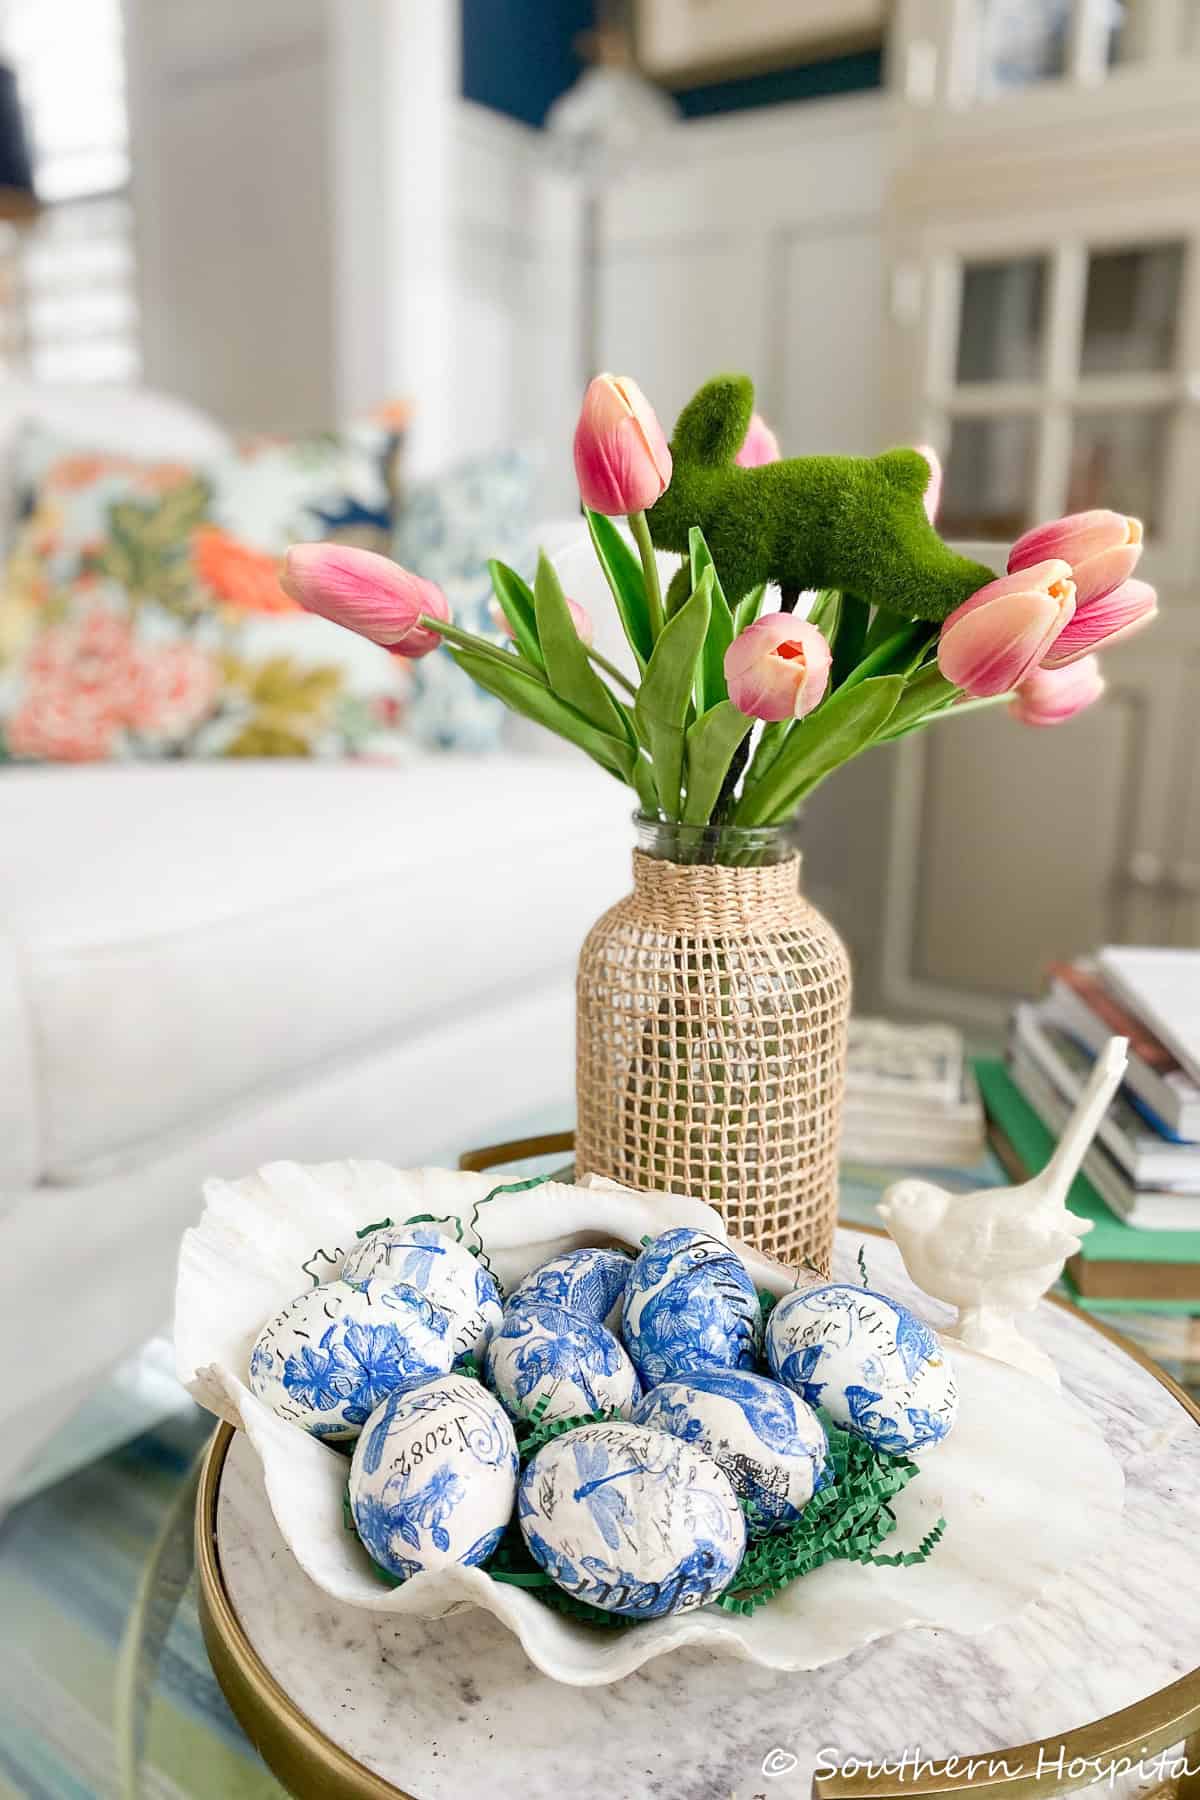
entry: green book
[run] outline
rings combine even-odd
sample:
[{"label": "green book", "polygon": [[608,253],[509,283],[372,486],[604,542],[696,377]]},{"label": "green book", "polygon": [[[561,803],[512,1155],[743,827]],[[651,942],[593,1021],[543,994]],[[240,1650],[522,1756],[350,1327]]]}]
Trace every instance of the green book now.
[{"label": "green book", "polygon": [[[1118,1219],[1103,1201],[1085,1175],[1077,1175],[1069,1191],[1068,1203],[1072,1211],[1093,1221],[1094,1228],[1083,1240],[1080,1254],[1089,1261],[1109,1260],[1181,1263],[1200,1262],[1200,1231],[1147,1231]],[[987,1113],[996,1122],[1027,1169],[1033,1174],[1043,1168],[1055,1148],[1054,1138],[1012,1080],[1004,1064],[997,1059],[977,1059],[974,1066]]]}]

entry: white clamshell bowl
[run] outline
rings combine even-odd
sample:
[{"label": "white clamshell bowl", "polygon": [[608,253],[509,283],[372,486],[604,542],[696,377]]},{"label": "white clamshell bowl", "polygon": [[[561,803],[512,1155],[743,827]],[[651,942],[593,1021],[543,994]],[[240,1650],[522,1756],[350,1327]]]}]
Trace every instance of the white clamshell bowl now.
[{"label": "white clamshell bowl", "polygon": [[[518,1587],[495,1582],[480,1569],[458,1566],[423,1572],[394,1589],[382,1588],[357,1540],[342,1522],[347,1460],[258,1402],[246,1385],[250,1352],[262,1324],[304,1288],[312,1273],[334,1280],[361,1227],[388,1217],[398,1223],[420,1213],[461,1222],[468,1244],[475,1207],[497,1186],[493,1176],[350,1161],[321,1165],[271,1164],[245,1180],[206,1183],[204,1217],[184,1235],[179,1261],[174,1339],[180,1376],[199,1403],[244,1430],[259,1457],[271,1510],[300,1569],[332,1599],[368,1610],[430,1619],[473,1605],[491,1612],[515,1633],[531,1661],[551,1678],[579,1686],[618,1681],[658,1655],[690,1645],[785,1672],[817,1668],[897,1630],[922,1626],[975,1634],[1017,1614],[1057,1578],[1089,1558],[1112,1531],[1123,1504],[1123,1476],[1096,1425],[1074,1401],[1004,1363],[947,1343],[961,1395],[958,1423],[946,1440],[918,1454],[921,1472],[893,1502],[898,1524],[884,1550],[911,1549],[945,1516],[946,1533],[927,1562],[903,1569],[832,1562],[793,1584],[749,1617],[739,1617],[713,1605],[613,1632],[567,1619]],[[523,1192],[499,1194],[476,1215],[492,1269],[507,1291],[529,1272],[568,1249],[606,1243],[637,1250],[642,1239],[677,1225],[695,1226],[730,1241],[717,1213],[701,1201],[664,1194],[636,1194],[607,1183],[573,1186],[550,1182]],[[757,1286],[780,1296],[807,1280],[741,1243],[736,1247]]]}]

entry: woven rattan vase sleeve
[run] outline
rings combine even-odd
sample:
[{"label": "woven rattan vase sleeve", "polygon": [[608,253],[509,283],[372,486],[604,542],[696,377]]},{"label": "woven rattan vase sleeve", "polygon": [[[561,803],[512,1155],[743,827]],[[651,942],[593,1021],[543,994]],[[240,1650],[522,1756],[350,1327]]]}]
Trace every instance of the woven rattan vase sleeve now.
[{"label": "woven rattan vase sleeve", "polygon": [[798,856],[768,867],[687,866],[634,852],[635,891],[596,922],[581,951],[577,981],[577,1169],[609,1176],[637,1189],[674,1191],[703,1198],[720,1209],[731,1231],[787,1263],[809,1262],[828,1270],[837,1213],[837,1161],[851,987],[848,954],[834,929],[800,893]]}]

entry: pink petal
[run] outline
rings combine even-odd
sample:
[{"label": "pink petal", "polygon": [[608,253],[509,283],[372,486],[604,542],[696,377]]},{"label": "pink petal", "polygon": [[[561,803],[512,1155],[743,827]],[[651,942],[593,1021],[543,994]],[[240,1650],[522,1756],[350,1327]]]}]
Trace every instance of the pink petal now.
[{"label": "pink petal", "polygon": [[1151,622],[1158,612],[1156,590],[1148,583],[1134,579],[1125,582],[1112,592],[1077,609],[1074,616],[1055,640],[1043,663],[1044,668],[1057,669],[1076,662],[1101,646],[1106,649],[1127,638]]},{"label": "pink petal", "polygon": [[1038,590],[1002,596],[985,606],[971,610],[959,608],[943,626],[938,645],[938,665],[943,675],[975,698],[990,697],[1010,691],[1040,661],[1071,615],[1066,606],[1074,604]]},{"label": "pink petal", "polygon": [[1065,669],[1036,669],[1023,680],[1007,709],[1020,723],[1034,727],[1045,727],[1064,722],[1097,701],[1106,689],[1098,658],[1089,656]]}]

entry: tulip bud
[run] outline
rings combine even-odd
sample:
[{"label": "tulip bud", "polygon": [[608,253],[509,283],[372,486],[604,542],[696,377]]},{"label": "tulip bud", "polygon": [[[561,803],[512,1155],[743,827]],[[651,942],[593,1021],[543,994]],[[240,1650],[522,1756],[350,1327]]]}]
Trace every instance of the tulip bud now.
[{"label": "tulip bud", "polygon": [[1136,578],[1127,581],[1110,593],[1082,605],[1077,601],[1075,616],[1055,640],[1043,662],[1043,668],[1058,669],[1073,663],[1099,648],[1108,649],[1150,623],[1157,614],[1157,594],[1151,585]]},{"label": "tulip bud", "polygon": [[1065,669],[1035,669],[1021,682],[1008,705],[1008,711],[1022,724],[1035,727],[1051,726],[1065,721],[1094,703],[1105,691],[1105,683],[1097,656],[1087,656]]},{"label": "tulip bud", "polygon": [[746,468],[755,468],[780,460],[781,454],[777,437],[758,412],[754,412],[741,447],[734,460],[737,465]]},{"label": "tulip bud", "polygon": [[409,572],[380,554],[340,544],[321,543],[292,546],[287,553],[281,585],[302,607],[347,628],[405,658],[419,659],[438,647],[441,635],[417,623],[422,615],[448,621],[451,613],[445,596],[436,585]]},{"label": "tulip bud", "polygon": [[1075,611],[1075,592],[1069,566],[1063,561],[1049,560],[988,583],[948,616],[940,631],[937,661],[942,674],[973,697],[988,697],[1002,694],[1017,686],[1043,659]]},{"label": "tulip bud", "polygon": [[[568,597],[565,602],[581,642],[587,647],[591,647],[594,639],[594,626],[589,612],[584,606]],[[490,605],[490,615],[496,627],[511,638],[515,635],[509,619],[497,601],[493,599]]]},{"label": "tulip bud", "polygon": [[784,612],[764,616],[745,628],[734,640],[724,656],[724,671],[730,699],[737,709],[749,717],[772,722],[804,717],[818,705],[825,692],[830,674],[831,653],[829,644],[816,626]]},{"label": "tulip bud", "polygon": [[574,439],[574,460],[582,502],[589,510],[612,516],[639,513],[653,505],[667,489],[672,476],[672,460],[667,441],[655,412],[633,379],[604,374],[591,380],[585,395]]},{"label": "tulip bud", "polygon": [[923,499],[924,508],[928,519],[932,525],[935,521],[941,497],[943,479],[943,467],[937,452],[929,445],[917,445],[916,449],[929,465],[930,473]]},{"label": "tulip bud", "polygon": [[1074,514],[1034,528],[1022,536],[1013,547],[1007,564],[1010,573],[1051,558],[1069,562],[1076,589],[1076,608],[1081,608],[1113,591],[1130,576],[1141,555],[1143,530],[1140,520],[1107,510],[1098,509]]}]

